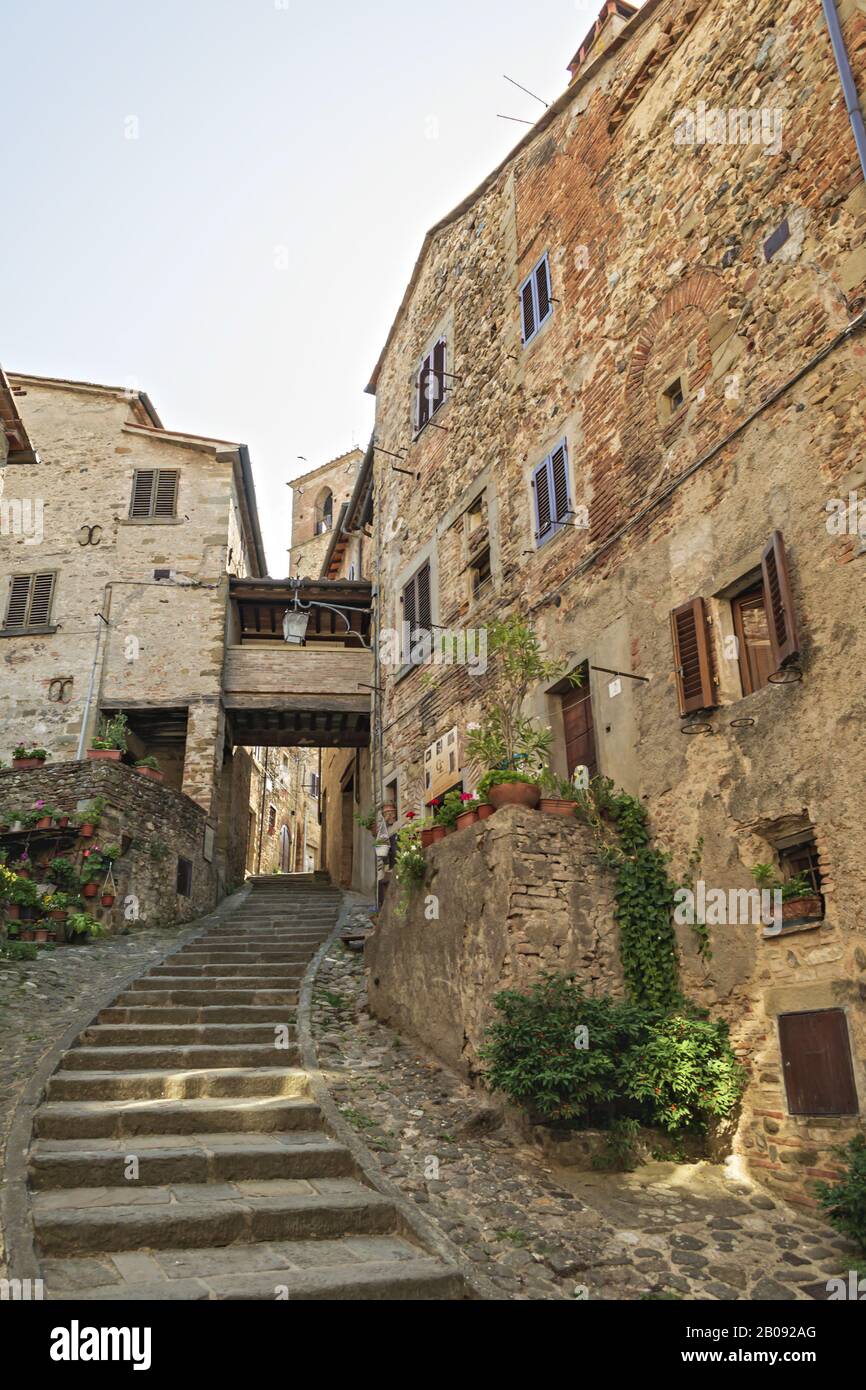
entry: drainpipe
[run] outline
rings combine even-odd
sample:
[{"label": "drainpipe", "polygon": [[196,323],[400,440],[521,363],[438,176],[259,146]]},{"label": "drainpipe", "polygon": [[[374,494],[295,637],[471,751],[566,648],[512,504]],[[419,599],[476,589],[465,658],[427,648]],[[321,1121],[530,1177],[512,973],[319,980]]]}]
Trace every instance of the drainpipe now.
[{"label": "drainpipe", "polygon": [[866,129],[857,91],[851,68],[835,0],[822,0],[823,8],[849,117],[864,179],[866,179]]},{"label": "drainpipe", "polygon": [[76,757],[79,761],[84,759],[90,718],[90,714],[93,698],[97,665],[99,657],[103,625],[108,628],[108,620],[101,611],[95,615],[99,620],[96,636],[96,640],[87,693],[81,717],[81,727]]}]

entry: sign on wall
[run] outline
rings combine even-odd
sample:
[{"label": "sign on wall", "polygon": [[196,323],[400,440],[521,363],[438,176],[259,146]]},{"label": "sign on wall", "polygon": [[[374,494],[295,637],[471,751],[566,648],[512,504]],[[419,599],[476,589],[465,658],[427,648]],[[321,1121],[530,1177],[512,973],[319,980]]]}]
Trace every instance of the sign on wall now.
[{"label": "sign on wall", "polygon": [[440,796],[454,786],[459,777],[460,757],[458,730],[456,725],[436,740],[426,749],[424,757],[424,782],[426,802]]}]

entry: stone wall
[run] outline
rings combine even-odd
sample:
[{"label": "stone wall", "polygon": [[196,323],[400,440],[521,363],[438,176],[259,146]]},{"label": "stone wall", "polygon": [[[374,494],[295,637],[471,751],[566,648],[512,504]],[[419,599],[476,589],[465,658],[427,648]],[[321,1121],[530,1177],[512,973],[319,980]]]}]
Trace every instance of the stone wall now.
[{"label": "stone wall", "polygon": [[[341,507],[351,496],[363,456],[363,451],[354,449],[305,475],[293,480],[289,485],[292,489],[292,536],[289,557],[289,575],[294,576],[317,578],[339,517]],[[323,496],[329,491],[332,497],[332,527],[328,531],[316,532]]]},{"label": "stone wall", "polygon": [[623,993],[610,880],[592,861],[593,838],[588,830],[569,819],[511,807],[426,849],[428,869],[424,882],[411,896],[405,914],[401,913],[402,890],[395,882],[390,886],[376,929],[365,950],[371,1011],[393,1027],[420,1040],[448,1064],[472,1076],[478,1072],[478,1052],[486,1028],[495,1015],[492,999],[498,990],[524,987],[542,970],[576,973],[591,994]]},{"label": "stone wall", "polygon": [[[13,810],[32,808],[39,799],[61,811],[73,812],[100,796],[106,804],[94,837],[90,841],[59,839],[54,851],[39,832],[3,836],[0,842],[12,858],[27,842],[33,863],[38,847],[45,846],[45,857],[74,850],[77,855],[85,847],[120,845],[124,851],[114,865],[117,898],[114,907],[102,910],[96,898],[87,908],[113,930],[135,926],[137,921],[150,925],[179,923],[196,918],[214,908],[218,895],[217,867],[205,858],[205,830],[209,823],[202,808],[182,793],[152,781],[124,765],[105,761],[47,762],[43,768],[24,771],[0,769],[0,816],[5,821]],[[178,858],[182,857],[192,864],[191,895],[177,893]],[[36,882],[49,881],[35,872]]]}]

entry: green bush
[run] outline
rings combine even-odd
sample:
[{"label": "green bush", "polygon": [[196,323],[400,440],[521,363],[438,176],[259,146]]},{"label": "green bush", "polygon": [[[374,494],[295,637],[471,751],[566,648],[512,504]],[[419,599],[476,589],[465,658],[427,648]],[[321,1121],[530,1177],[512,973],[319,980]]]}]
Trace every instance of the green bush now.
[{"label": "green bush", "polygon": [[[587,996],[571,976],[545,974],[524,993],[512,990],[499,993],[493,1001],[500,1016],[490,1027],[481,1055],[486,1064],[485,1081],[491,1090],[500,1090],[537,1119],[582,1128],[609,1128],[628,1119],[667,1130],[704,1132],[712,1119],[728,1117],[734,1109],[745,1085],[745,1072],[731,1051],[726,1025],[681,1013],[668,1014],[609,996]],[[587,1047],[577,1030],[586,1028]]]},{"label": "green bush", "polygon": [[857,1244],[861,1252],[866,1256],[866,1135],[859,1134],[848,1143],[834,1150],[845,1165],[846,1170],[838,1182],[833,1184],[821,1182],[815,1185],[819,1205],[826,1212],[830,1225]]}]

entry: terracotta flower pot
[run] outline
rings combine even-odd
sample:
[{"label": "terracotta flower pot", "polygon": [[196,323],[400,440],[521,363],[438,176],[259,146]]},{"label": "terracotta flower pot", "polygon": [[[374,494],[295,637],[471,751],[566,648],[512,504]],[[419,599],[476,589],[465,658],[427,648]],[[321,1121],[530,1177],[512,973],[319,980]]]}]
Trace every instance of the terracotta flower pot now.
[{"label": "terracotta flower pot", "polygon": [[69,823],[69,815],[63,815],[56,818],[56,823],[59,828],[63,829],[67,827]]},{"label": "terracotta flower pot", "polygon": [[446,828],[443,826],[436,826],[430,831],[431,839],[431,843],[435,843],[444,839],[446,835]]},{"label": "terracotta flower pot", "polygon": [[60,921],[64,921],[66,916],[66,910],[61,908],[62,909],[55,909],[49,912],[48,916],[53,920]]},{"label": "terracotta flower pot", "polygon": [[90,749],[86,751],[88,760],[103,760],[120,761],[122,754],[122,750],[118,749]]},{"label": "terracotta flower pot", "polygon": [[97,896],[99,886],[97,882],[88,882],[83,885],[82,894],[86,898],[92,898]]},{"label": "terracotta flower pot", "polygon": [[538,785],[522,782],[507,782],[491,785],[488,791],[488,799],[495,809],[510,805],[522,806],[528,809],[536,808],[540,799],[540,791]]},{"label": "terracotta flower pot", "polygon": [[52,820],[51,816],[42,816],[35,824],[34,829],[39,830],[47,829],[51,827]]},{"label": "terracotta flower pot", "polygon": [[539,802],[539,810],[550,814],[573,817],[575,803],[569,799],[548,797],[542,797]]},{"label": "terracotta flower pot", "polygon": [[488,802],[484,802],[479,805],[476,813],[479,821],[484,820],[496,813],[495,812],[496,808]]},{"label": "terracotta flower pot", "polygon": [[141,775],[158,782],[163,781],[163,774],[161,770],[137,766],[133,769]]},{"label": "terracotta flower pot", "polygon": [[26,879],[30,879],[31,875],[30,867],[20,867],[16,869],[17,876]]},{"label": "terracotta flower pot", "polygon": [[8,903],[5,907],[4,911],[7,918],[11,920],[16,920],[19,918],[20,908],[18,904]]},{"label": "terracotta flower pot", "polygon": [[54,930],[49,930],[47,933],[47,940],[52,943],[57,941],[57,932]]},{"label": "terracotta flower pot", "polygon": [[432,828],[428,829],[425,829],[420,832],[420,840],[422,849],[427,847],[434,842],[434,832]]},{"label": "terracotta flower pot", "polygon": [[39,928],[35,930],[35,940],[38,942],[46,942],[48,939],[48,932],[47,928]]},{"label": "terracotta flower pot", "polygon": [[21,940],[26,941],[30,941],[34,940],[34,932],[32,928],[27,927],[22,929],[20,935]]},{"label": "terracotta flower pot", "polygon": [[791,924],[822,919],[823,911],[822,900],[819,896],[810,895],[803,897],[789,899],[782,904],[782,916],[783,924]]},{"label": "terracotta flower pot", "polygon": [[93,836],[94,832],[94,827],[92,823],[85,823],[87,822],[81,824],[79,831],[79,835],[83,838],[89,838]]},{"label": "terracotta flower pot", "polygon": [[102,907],[109,908],[113,906],[115,899],[115,895],[112,893],[103,893],[100,900]]},{"label": "terracotta flower pot", "polygon": [[455,824],[457,829],[461,830],[470,826],[475,823],[478,817],[475,809],[463,812],[457,816]]},{"label": "terracotta flower pot", "polygon": [[30,770],[43,766],[43,760],[34,758],[21,758],[17,759],[13,759],[12,765],[14,770]]}]

